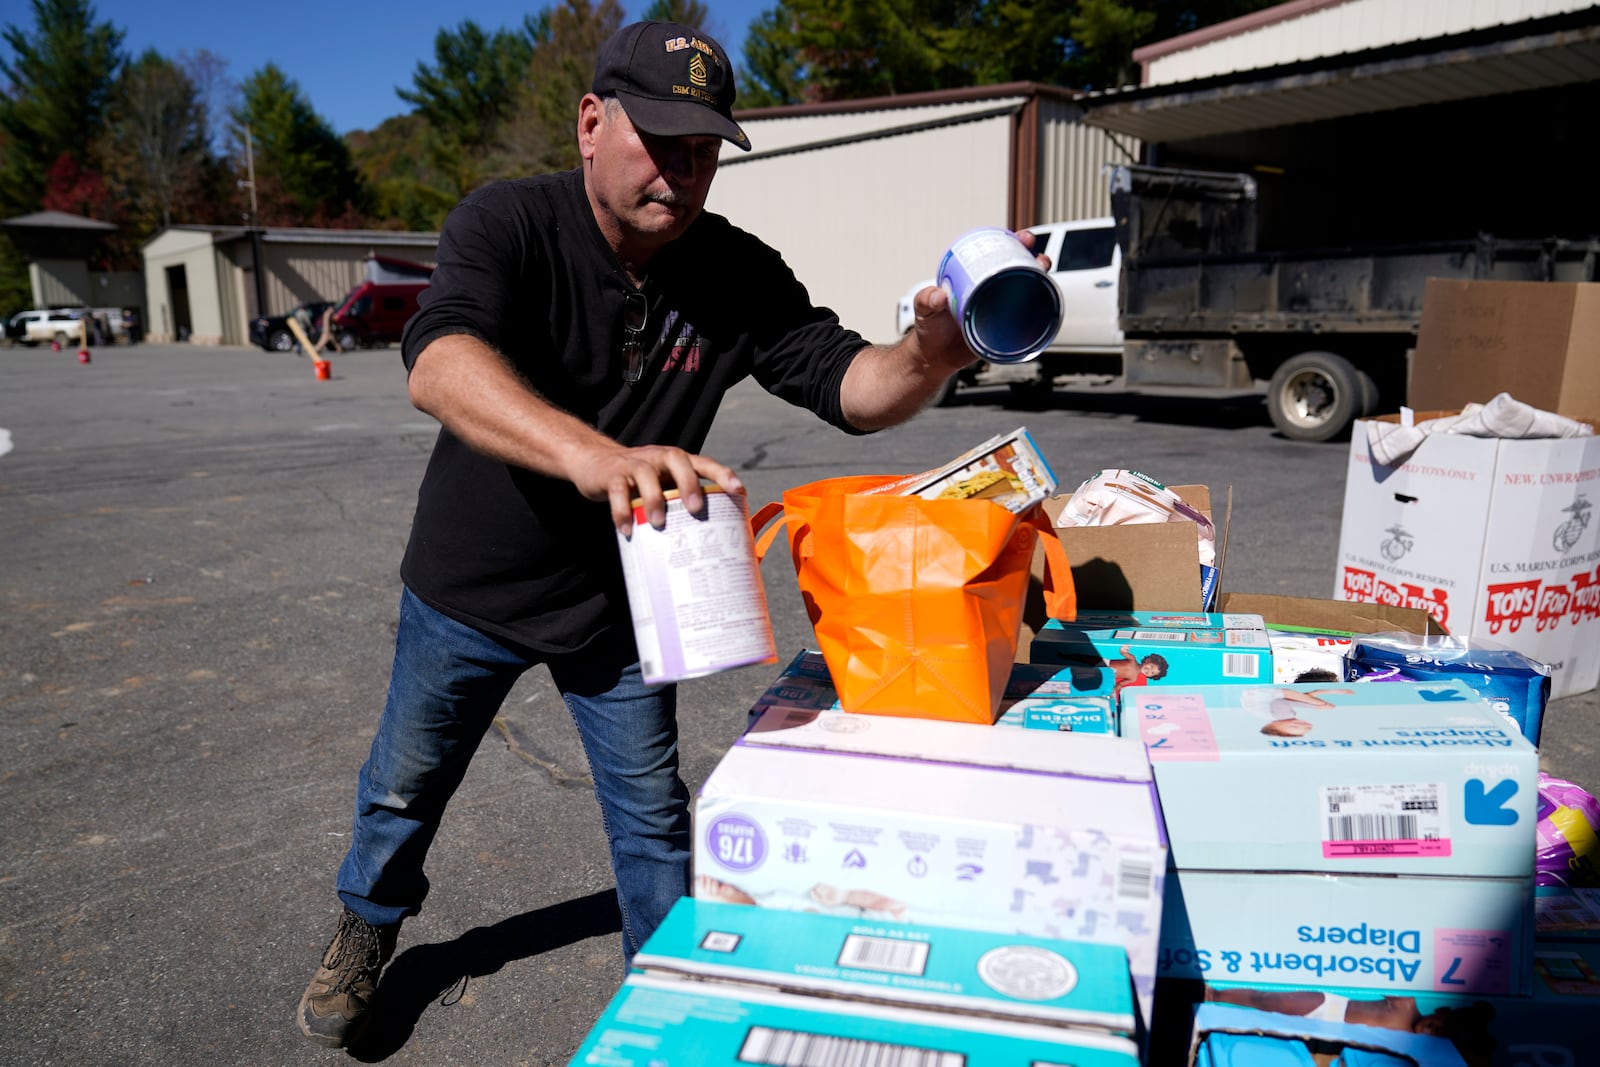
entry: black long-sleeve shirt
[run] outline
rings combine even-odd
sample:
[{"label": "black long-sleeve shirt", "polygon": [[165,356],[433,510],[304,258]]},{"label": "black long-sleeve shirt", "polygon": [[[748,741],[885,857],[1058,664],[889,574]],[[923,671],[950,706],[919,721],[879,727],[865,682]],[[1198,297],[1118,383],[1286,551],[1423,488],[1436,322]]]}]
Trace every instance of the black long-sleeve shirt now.
[{"label": "black long-sleeve shirt", "polygon": [[[625,445],[670,444],[698,453],[725,392],[748,374],[776,395],[852,433],[840,405],[840,385],[849,362],[868,343],[825,308],[818,308],[775,250],[709,212],[649,263],[643,378],[631,385],[623,380],[624,299],[634,286],[598,229],[585,194],[581,170],[491,185],[467,197],[448,217],[438,245],[438,265],[401,342],[408,371],[427,344],[445,335],[470,334],[492,346],[547,400]],[[446,429],[441,430],[421,485],[412,531],[402,565],[402,580],[423,601],[452,618],[542,652],[571,652],[597,641],[631,643],[632,635],[609,505],[585,500],[571,483],[517,468],[474,451]]]}]

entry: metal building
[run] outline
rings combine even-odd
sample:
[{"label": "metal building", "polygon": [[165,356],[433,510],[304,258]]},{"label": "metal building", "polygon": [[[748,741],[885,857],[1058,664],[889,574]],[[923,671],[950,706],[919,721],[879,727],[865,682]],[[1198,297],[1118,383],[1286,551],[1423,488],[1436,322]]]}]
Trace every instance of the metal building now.
[{"label": "metal building", "polygon": [[1479,233],[1518,239],[1583,238],[1600,233],[1600,199],[1593,196],[1596,114],[1600,112],[1600,2],[1584,0],[1292,0],[1135,51],[1143,73],[1140,87],[1084,97],[1085,124],[1144,140],[1149,162],[1167,166],[1252,173],[1260,187],[1260,244],[1264,249],[1470,238]]},{"label": "metal building", "polygon": [[944,250],[963,232],[985,226],[1021,227],[1047,221],[1092,217],[1110,213],[1104,164],[1133,161],[1141,150],[1137,139],[1082,125],[1077,92],[1034,83],[1008,84],[824,104],[745,110],[735,115],[753,142],[750,153],[725,145],[707,206],[779,250],[816,302],[836,310],[844,324],[874,341],[893,341],[896,302],[906,288],[933,275]]},{"label": "metal building", "polygon": [[[260,229],[258,245],[247,228],[180,224],[160,232],[143,246],[149,339],[155,341],[189,340],[201,344],[248,344],[248,322],[260,313],[279,314],[309,300],[339,300],[362,280],[365,260],[375,254],[431,263],[436,253],[438,234],[415,232],[272,227]],[[258,306],[255,272],[259,256],[263,299]]]}]

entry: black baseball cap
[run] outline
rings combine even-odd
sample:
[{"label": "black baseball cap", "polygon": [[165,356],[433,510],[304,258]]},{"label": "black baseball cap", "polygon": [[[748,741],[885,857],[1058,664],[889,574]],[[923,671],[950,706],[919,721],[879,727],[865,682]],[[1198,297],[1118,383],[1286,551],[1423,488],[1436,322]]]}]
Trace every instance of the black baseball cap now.
[{"label": "black baseball cap", "polygon": [[616,95],[634,126],[656,136],[720,136],[747,151],[751,147],[748,137],[731,116],[736,93],[732,68],[723,47],[703,32],[679,23],[644,21],[624,26],[601,45],[591,92],[602,97]]}]

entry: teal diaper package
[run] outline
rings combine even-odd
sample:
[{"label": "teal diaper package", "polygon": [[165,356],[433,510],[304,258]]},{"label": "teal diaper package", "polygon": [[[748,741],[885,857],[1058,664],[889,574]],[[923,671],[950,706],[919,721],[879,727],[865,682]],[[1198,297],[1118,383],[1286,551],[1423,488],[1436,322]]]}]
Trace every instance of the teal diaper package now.
[{"label": "teal diaper package", "polygon": [[1267,1011],[1223,1003],[1205,1003],[1196,1010],[1190,1063],[1197,1067],[1312,1067],[1319,1062],[1312,1054],[1313,1047],[1325,1056],[1336,1055],[1337,1067],[1467,1067],[1467,1062],[1448,1040],[1442,1037]]},{"label": "teal diaper package", "polygon": [[599,1018],[569,1064],[597,1067],[731,1067],[754,1064],[923,1064],[944,1067],[1034,1067],[1045,1064],[1069,1064],[1073,1067],[1140,1067],[1137,1047],[1129,1039],[1093,1032],[988,1019],[973,1019],[891,1007],[635,974],[631,974]]},{"label": "teal diaper package", "polygon": [[1236,683],[1271,683],[1274,657],[1261,615],[1137,611],[1115,612],[1083,612],[1072,622],[1050,619],[1034,636],[1028,650],[1031,662],[1070,671],[1081,693],[1116,696],[1134,689]]},{"label": "teal diaper package", "polygon": [[636,956],[634,966],[651,975],[750,985],[794,994],[824,996],[864,1004],[894,1005],[940,1013],[1081,1028],[1130,1037],[1135,1029],[1134,1001],[1126,951],[1117,946],[887,921],[872,921],[683,897]]},{"label": "teal diaper package", "polygon": [[1519,731],[1463,681],[1446,678],[1430,683],[1303,683],[1273,686],[1155,686],[1124,692],[1120,716],[1122,735],[1142,741],[1151,760],[1169,836],[1173,866],[1181,870],[1309,871],[1523,878],[1534,875],[1538,753]]}]

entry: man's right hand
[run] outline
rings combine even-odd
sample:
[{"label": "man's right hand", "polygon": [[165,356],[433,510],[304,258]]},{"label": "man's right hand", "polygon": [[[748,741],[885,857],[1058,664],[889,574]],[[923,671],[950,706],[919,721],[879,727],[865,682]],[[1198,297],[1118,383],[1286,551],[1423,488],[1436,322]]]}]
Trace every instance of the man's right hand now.
[{"label": "man's right hand", "polygon": [[632,534],[635,498],[639,500],[646,521],[658,530],[665,526],[667,512],[666,491],[676,486],[686,510],[698,515],[705,505],[700,479],[707,478],[729,492],[743,492],[743,485],[733,470],[718,461],[671,446],[655,445],[628,448],[608,442],[577,457],[568,474],[583,496],[594,501],[609,501],[614,526],[624,538]]}]

